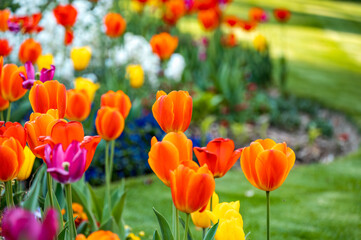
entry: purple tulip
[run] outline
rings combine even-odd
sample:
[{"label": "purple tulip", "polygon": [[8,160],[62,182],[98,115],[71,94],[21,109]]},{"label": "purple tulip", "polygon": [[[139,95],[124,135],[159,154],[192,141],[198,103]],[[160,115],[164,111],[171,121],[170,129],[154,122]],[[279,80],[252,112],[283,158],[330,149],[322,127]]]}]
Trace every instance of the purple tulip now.
[{"label": "purple tulip", "polygon": [[61,183],[66,184],[72,183],[78,181],[83,175],[85,170],[86,162],[86,149],[80,147],[80,143],[74,140],[68,147],[65,152],[63,151],[62,144],[56,144],[52,149],[50,145],[45,146],[45,161],[47,165],[48,169],[47,170],[54,179]]},{"label": "purple tulip", "polygon": [[16,23],[8,20],[8,28],[10,32],[18,33],[20,31],[21,27],[19,23]]},{"label": "purple tulip", "polygon": [[56,236],[58,229],[58,223],[57,212],[53,209],[49,209],[46,214],[43,223],[38,221],[33,213],[23,209],[19,208],[14,208],[5,211],[2,222],[2,236],[7,240],[24,240],[22,239],[31,240],[52,240]]},{"label": "purple tulip", "polygon": [[[31,61],[29,61],[24,64],[27,76],[27,79],[23,73],[20,73],[21,78],[22,76],[23,82],[23,88],[27,89],[31,89],[31,88],[36,80],[35,71],[33,64],[32,65]],[[55,69],[56,69],[54,65],[51,65],[50,69],[43,68],[40,73],[40,78],[39,80],[44,83],[45,82],[53,79],[55,73]]]}]

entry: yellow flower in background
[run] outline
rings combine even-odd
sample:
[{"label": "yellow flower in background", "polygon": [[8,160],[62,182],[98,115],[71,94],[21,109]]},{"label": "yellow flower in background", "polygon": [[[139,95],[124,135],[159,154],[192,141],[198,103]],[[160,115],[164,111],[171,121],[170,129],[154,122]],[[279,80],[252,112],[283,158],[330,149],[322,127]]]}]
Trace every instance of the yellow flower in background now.
[{"label": "yellow flower in background", "polygon": [[140,231],[139,234],[140,238],[141,237],[145,236],[145,232],[144,231]]},{"label": "yellow flower in background", "polygon": [[236,218],[231,218],[233,219],[220,219],[219,223],[215,237],[215,240],[244,240],[245,238],[243,227]]},{"label": "yellow flower in background", "polygon": [[[197,211],[198,212],[191,213],[191,217],[193,222],[196,227],[203,228],[207,228],[211,226],[211,222],[210,218],[207,213],[206,210],[210,210],[210,202],[209,202],[205,210],[206,211],[201,212]],[[212,201],[212,209],[214,209],[219,203],[219,199],[218,195],[214,192],[213,194]]]},{"label": "yellow flower in background", "polygon": [[90,79],[81,77],[79,77],[74,80],[74,88],[77,90],[85,90],[88,96],[92,103],[95,93],[100,87],[100,85],[101,84],[92,82]]},{"label": "yellow flower in background", "polygon": [[144,10],[144,4],[143,4],[140,2],[136,0],[132,0],[130,4],[130,8],[133,12],[140,13]]},{"label": "yellow flower in background", "polygon": [[127,239],[134,240],[141,240],[141,238],[137,236],[133,233],[130,233],[127,238]]},{"label": "yellow flower in background", "polygon": [[142,65],[135,65],[131,64],[133,65],[128,65],[126,69],[126,76],[130,81],[130,83],[131,87],[136,88],[140,88],[144,83],[144,72],[141,66]]},{"label": "yellow flower in background", "polygon": [[88,66],[91,58],[92,52],[90,47],[86,46],[84,47],[73,47],[71,50],[70,56],[73,62],[74,68],[75,70],[80,71],[86,69]]},{"label": "yellow flower in background", "polygon": [[261,52],[265,51],[267,47],[267,41],[265,37],[262,35],[260,34],[256,36],[253,41],[254,48],[258,51]]},{"label": "yellow flower in background", "polygon": [[35,155],[32,152],[28,146],[27,145],[24,149],[24,153],[25,157],[24,162],[17,176],[17,180],[26,180],[30,175],[32,171],[35,159]]},{"label": "yellow flower in background", "polygon": [[43,68],[50,69],[50,67],[53,63],[53,60],[54,58],[52,54],[47,54],[39,56],[36,63],[38,67],[38,69],[40,72]]}]

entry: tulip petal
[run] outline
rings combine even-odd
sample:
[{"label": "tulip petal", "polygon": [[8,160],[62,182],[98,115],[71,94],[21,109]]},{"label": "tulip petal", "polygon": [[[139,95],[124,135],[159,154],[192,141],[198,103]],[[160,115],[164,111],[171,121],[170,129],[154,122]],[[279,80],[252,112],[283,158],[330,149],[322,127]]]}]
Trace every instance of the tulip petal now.
[{"label": "tulip petal", "polygon": [[178,150],[179,156],[180,161],[191,160],[192,160],[193,153],[192,152],[192,141],[188,139],[184,133],[182,132],[171,132],[167,134],[166,135],[163,139],[163,141],[168,141],[172,143]]},{"label": "tulip petal", "polygon": [[177,148],[170,142],[165,141],[163,142],[159,142],[153,145],[149,153],[149,157],[148,162],[150,166],[153,171],[161,181],[168,186],[170,186],[170,172],[174,170],[178,166],[179,162],[179,156]]},{"label": "tulip petal", "polygon": [[272,191],[276,189],[281,186],[285,178],[283,177],[287,174],[288,166],[288,161],[285,154],[278,150],[265,150],[257,156],[256,160],[255,165],[256,170],[259,181],[258,188],[265,191]]},{"label": "tulip petal", "polygon": [[4,146],[0,146],[0,167],[1,165],[0,172],[0,180],[4,182],[6,182],[13,179],[16,175],[16,174],[18,167],[18,163],[15,159],[17,158],[15,151],[14,152],[11,148]]},{"label": "tulip petal", "polygon": [[154,104],[152,108],[153,115],[156,120],[159,124],[163,131],[168,132],[172,129],[174,118],[173,108],[174,108],[173,104],[172,99],[167,96],[160,96]]},{"label": "tulip petal", "polygon": [[257,157],[260,153],[264,151],[263,147],[262,146],[259,142],[252,142],[250,146],[245,148],[242,152],[241,159],[241,165],[243,172],[245,175],[248,181],[254,186],[258,188],[258,184],[259,182],[258,177],[256,172],[255,163]]},{"label": "tulip petal", "polygon": [[263,139],[259,139],[254,142],[256,142],[260,143],[262,146],[264,150],[271,149],[275,144],[276,146],[276,142],[274,140],[270,139],[266,139],[262,140]]}]

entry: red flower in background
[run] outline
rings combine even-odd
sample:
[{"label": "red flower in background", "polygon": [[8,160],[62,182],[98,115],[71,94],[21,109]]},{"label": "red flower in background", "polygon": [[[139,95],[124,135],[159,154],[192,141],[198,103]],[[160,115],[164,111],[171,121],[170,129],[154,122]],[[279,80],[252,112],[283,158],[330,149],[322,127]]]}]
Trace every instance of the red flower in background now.
[{"label": "red flower in background", "polygon": [[198,10],[206,10],[218,7],[219,1],[217,0],[195,0],[194,3],[194,8]]},{"label": "red flower in background", "polygon": [[221,42],[224,46],[229,47],[235,47],[237,44],[237,39],[235,34],[233,33],[229,33],[231,34],[227,34],[222,37]]},{"label": "red flower in background", "polygon": [[223,22],[229,26],[232,27],[236,26],[239,22],[240,20],[238,17],[233,15],[231,15],[224,17],[224,18]]},{"label": "red flower in background", "polygon": [[43,29],[44,28],[38,25],[41,19],[42,15],[41,13],[36,13],[29,16],[14,16],[10,18],[9,17],[8,24],[9,30],[13,32],[19,32],[19,31],[24,34],[29,34],[38,33],[42,31]]},{"label": "red flower in background", "polygon": [[215,29],[219,26],[220,20],[220,10],[217,8],[213,8],[211,9],[199,11],[198,15],[198,19],[200,23],[201,23],[205,30],[210,31],[214,30]]},{"label": "red flower in background", "polygon": [[239,23],[240,26],[244,31],[249,32],[254,30],[257,26],[257,22],[253,21],[240,20]]},{"label": "red flower in background", "polygon": [[171,0],[165,4],[165,10],[163,16],[163,21],[168,24],[171,25],[175,25],[180,18],[186,13],[186,6],[183,0]]},{"label": "red flower in background", "polygon": [[273,12],[275,17],[278,22],[284,23],[288,21],[291,16],[291,12],[287,9],[283,8],[277,8],[276,10],[275,8]]},{"label": "red flower in background", "polygon": [[11,53],[12,49],[12,48],[9,44],[7,39],[0,39],[0,56],[6,57]]},{"label": "red flower in background", "polygon": [[121,36],[124,32],[126,28],[126,22],[125,20],[120,14],[116,13],[109,13],[104,17],[103,21],[106,29],[106,32],[105,32],[109,37],[113,37],[113,38]]},{"label": "red flower in background", "polygon": [[66,45],[70,45],[73,41],[74,37],[73,30],[69,29],[68,28],[65,32],[64,40],[64,44]]},{"label": "red flower in background", "polygon": [[73,26],[75,24],[77,16],[77,9],[70,4],[66,4],[68,5],[59,5],[55,8],[53,10],[54,15],[56,19],[57,23],[65,27],[65,28],[69,28]]},{"label": "red flower in background", "polygon": [[251,21],[262,22],[266,22],[268,19],[267,13],[263,9],[258,7],[254,7],[249,10],[249,18]]}]

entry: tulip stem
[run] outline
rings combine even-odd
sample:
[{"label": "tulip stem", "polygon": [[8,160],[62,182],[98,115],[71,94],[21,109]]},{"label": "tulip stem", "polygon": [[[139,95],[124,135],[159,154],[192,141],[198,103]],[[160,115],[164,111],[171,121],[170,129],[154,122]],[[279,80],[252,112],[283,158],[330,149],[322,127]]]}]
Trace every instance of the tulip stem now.
[{"label": "tulip stem", "polygon": [[179,211],[180,210],[176,209],[176,239],[179,240],[180,240],[180,236],[179,225]]},{"label": "tulip stem", "polygon": [[111,141],[111,147],[110,152],[111,150],[110,155],[110,175],[112,174],[113,168],[114,155],[115,145],[115,140]]},{"label": "tulip stem", "polygon": [[202,239],[205,239],[206,232],[206,228],[202,228],[202,234],[203,232],[202,237]]},{"label": "tulip stem", "polygon": [[173,203],[172,201],[172,230],[173,234],[176,234],[176,219],[177,221],[176,216],[176,209],[174,204]]},{"label": "tulip stem", "polygon": [[47,173],[47,184],[49,197],[50,203],[51,208],[54,208],[55,204],[54,206],[53,191],[52,176],[51,178],[50,173]]},{"label": "tulip stem", "polygon": [[7,111],[6,122],[10,121],[11,111],[11,102],[9,102],[9,106]]},{"label": "tulip stem", "polygon": [[268,191],[266,191],[267,205],[267,240],[271,239],[270,238],[270,192]]},{"label": "tulip stem", "polygon": [[109,143],[110,142],[106,141],[105,156],[105,164],[106,182],[106,195],[108,207],[108,210],[111,211],[111,198],[110,191],[111,177],[109,155]]},{"label": "tulip stem", "polygon": [[0,113],[0,121],[4,121],[4,114],[2,110]]},{"label": "tulip stem", "polygon": [[189,219],[190,215],[188,212],[186,215],[185,231],[184,236],[184,240],[187,240],[189,225]]},{"label": "tulip stem", "polygon": [[7,207],[11,208],[12,207],[14,206],[13,196],[12,185],[12,181],[10,180],[6,182],[5,183],[5,187],[6,197]]},{"label": "tulip stem", "polygon": [[72,201],[72,197],[71,184],[65,184],[66,197],[67,203],[68,224],[69,230],[69,235],[71,240],[74,240],[75,238],[76,230],[75,223],[73,217]]}]

